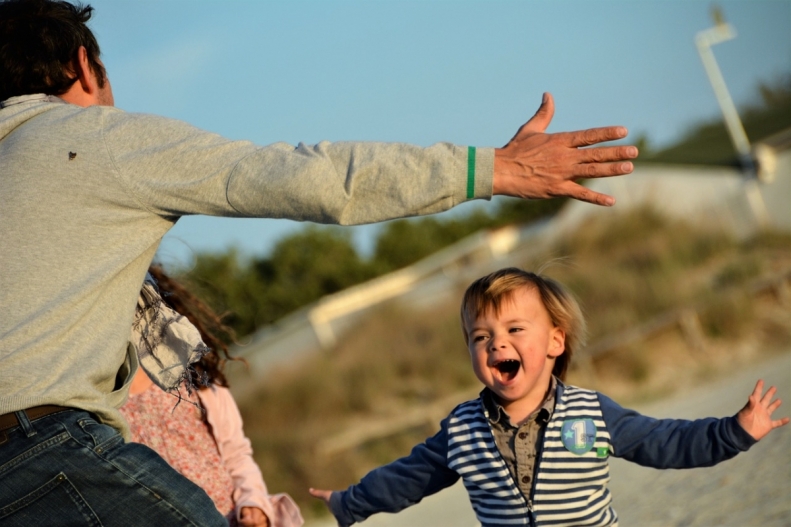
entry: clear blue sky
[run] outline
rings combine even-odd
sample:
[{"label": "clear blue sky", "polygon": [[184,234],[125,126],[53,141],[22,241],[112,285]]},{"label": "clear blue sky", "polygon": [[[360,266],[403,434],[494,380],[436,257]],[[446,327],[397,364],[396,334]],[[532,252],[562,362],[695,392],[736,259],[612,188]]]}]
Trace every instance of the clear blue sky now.
[{"label": "clear blue sky", "polygon": [[[118,106],[128,111],[154,113],[176,118],[234,139],[246,139],[262,145],[280,141],[313,143],[322,140],[396,141],[424,145],[442,141],[483,146],[501,146],[536,109],[545,90],[556,96],[556,115],[549,132],[616,124],[628,126],[633,137],[645,132],[654,146],[667,145],[696,123],[719,115],[719,110],[693,42],[696,32],[711,27],[710,2],[693,0],[469,1],[400,1],[108,0],[88,0],[96,9],[91,26],[98,36]],[[718,1],[728,22],[735,27],[738,37],[713,49],[736,104],[755,99],[757,83],[791,72],[791,3],[787,0]],[[188,263],[194,251],[222,250],[233,245],[248,254],[265,254],[276,240],[302,225],[284,220],[249,220],[183,217],[163,241],[158,258],[166,263]],[[359,248],[368,249],[374,228],[352,230]]]}]

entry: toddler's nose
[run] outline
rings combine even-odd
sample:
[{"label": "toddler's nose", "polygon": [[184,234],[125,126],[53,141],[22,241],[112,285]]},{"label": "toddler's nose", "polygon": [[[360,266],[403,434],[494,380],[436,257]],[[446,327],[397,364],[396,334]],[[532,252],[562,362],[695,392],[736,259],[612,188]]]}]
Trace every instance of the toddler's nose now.
[{"label": "toddler's nose", "polygon": [[506,345],[505,341],[499,338],[496,337],[491,340],[489,347],[490,351],[494,351],[500,349],[502,349],[506,347]]}]

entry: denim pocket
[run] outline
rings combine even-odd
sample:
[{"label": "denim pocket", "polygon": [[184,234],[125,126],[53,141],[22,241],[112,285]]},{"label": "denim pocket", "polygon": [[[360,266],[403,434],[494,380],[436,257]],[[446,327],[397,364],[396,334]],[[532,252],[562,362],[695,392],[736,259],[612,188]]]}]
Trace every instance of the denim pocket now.
[{"label": "denim pocket", "polygon": [[79,526],[101,526],[101,522],[66,476],[61,472],[41,486],[31,491],[5,506],[0,505],[0,523],[5,527],[27,527],[33,525],[44,525],[54,520],[60,525]]},{"label": "denim pocket", "polygon": [[85,417],[78,420],[77,423],[83,431],[91,437],[93,441],[92,449],[95,453],[100,454],[123,442],[122,436],[113,428],[108,425],[102,424],[98,422],[94,419],[89,417]]},{"label": "denim pocket", "polygon": [[[7,481],[7,474],[25,463],[49,452],[63,443],[69,440],[71,436],[68,432],[64,431],[60,433],[55,429],[56,436],[42,438],[41,436],[36,436],[37,442],[22,444],[20,448],[12,449],[16,442],[9,441],[9,445],[3,446],[0,453],[4,454],[0,459],[0,477]],[[21,432],[18,428],[16,435],[21,436]]]}]

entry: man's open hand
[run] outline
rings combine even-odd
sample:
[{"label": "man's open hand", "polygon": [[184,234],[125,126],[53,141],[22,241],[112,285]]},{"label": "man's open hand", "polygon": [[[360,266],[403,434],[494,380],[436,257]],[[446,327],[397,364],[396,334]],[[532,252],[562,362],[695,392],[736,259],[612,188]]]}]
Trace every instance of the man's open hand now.
[{"label": "man's open hand", "polygon": [[595,192],[575,182],[580,179],[622,175],[632,172],[633,164],[626,160],[636,158],[639,150],[633,146],[617,146],[586,148],[581,147],[624,138],[627,134],[626,128],[618,126],[551,134],[544,133],[554,115],[554,102],[551,94],[545,92],[541,106],[536,113],[502,149],[495,149],[493,193],[497,194],[536,199],[558,197],[568,197],[596,204],[609,206],[615,204],[612,197]]}]

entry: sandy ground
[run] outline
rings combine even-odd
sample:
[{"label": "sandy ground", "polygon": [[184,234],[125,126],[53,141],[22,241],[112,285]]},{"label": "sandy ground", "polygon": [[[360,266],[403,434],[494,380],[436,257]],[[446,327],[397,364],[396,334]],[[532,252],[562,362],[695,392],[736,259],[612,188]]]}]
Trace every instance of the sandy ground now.
[{"label": "sandy ground", "polygon": [[[749,451],[714,467],[688,470],[657,470],[645,468],[617,459],[611,461],[611,487],[614,497],[614,506],[624,526],[791,526],[791,425],[773,432]],[[775,413],[775,417],[791,415],[791,352],[745,369],[736,374],[663,401],[639,408],[645,414],[660,417],[694,418],[708,415],[721,416],[733,414],[743,406],[757,379],[761,378],[778,387],[778,396],[784,400],[784,405]]]},{"label": "sandy ground", "polygon": [[[715,467],[689,470],[657,470],[640,467],[625,461],[611,458],[611,489],[621,526],[662,527],[685,526],[765,526],[791,526],[791,425],[772,433],[748,452]],[[778,387],[778,395],[786,402],[775,415],[791,415],[791,351],[702,386],[692,387],[661,401],[634,407],[642,413],[657,417],[691,418],[732,415],[742,408],[758,377]],[[459,484],[399,513],[375,515],[362,524],[369,527],[478,527],[463,487]],[[332,527],[334,521],[309,521],[305,527]]]}]

